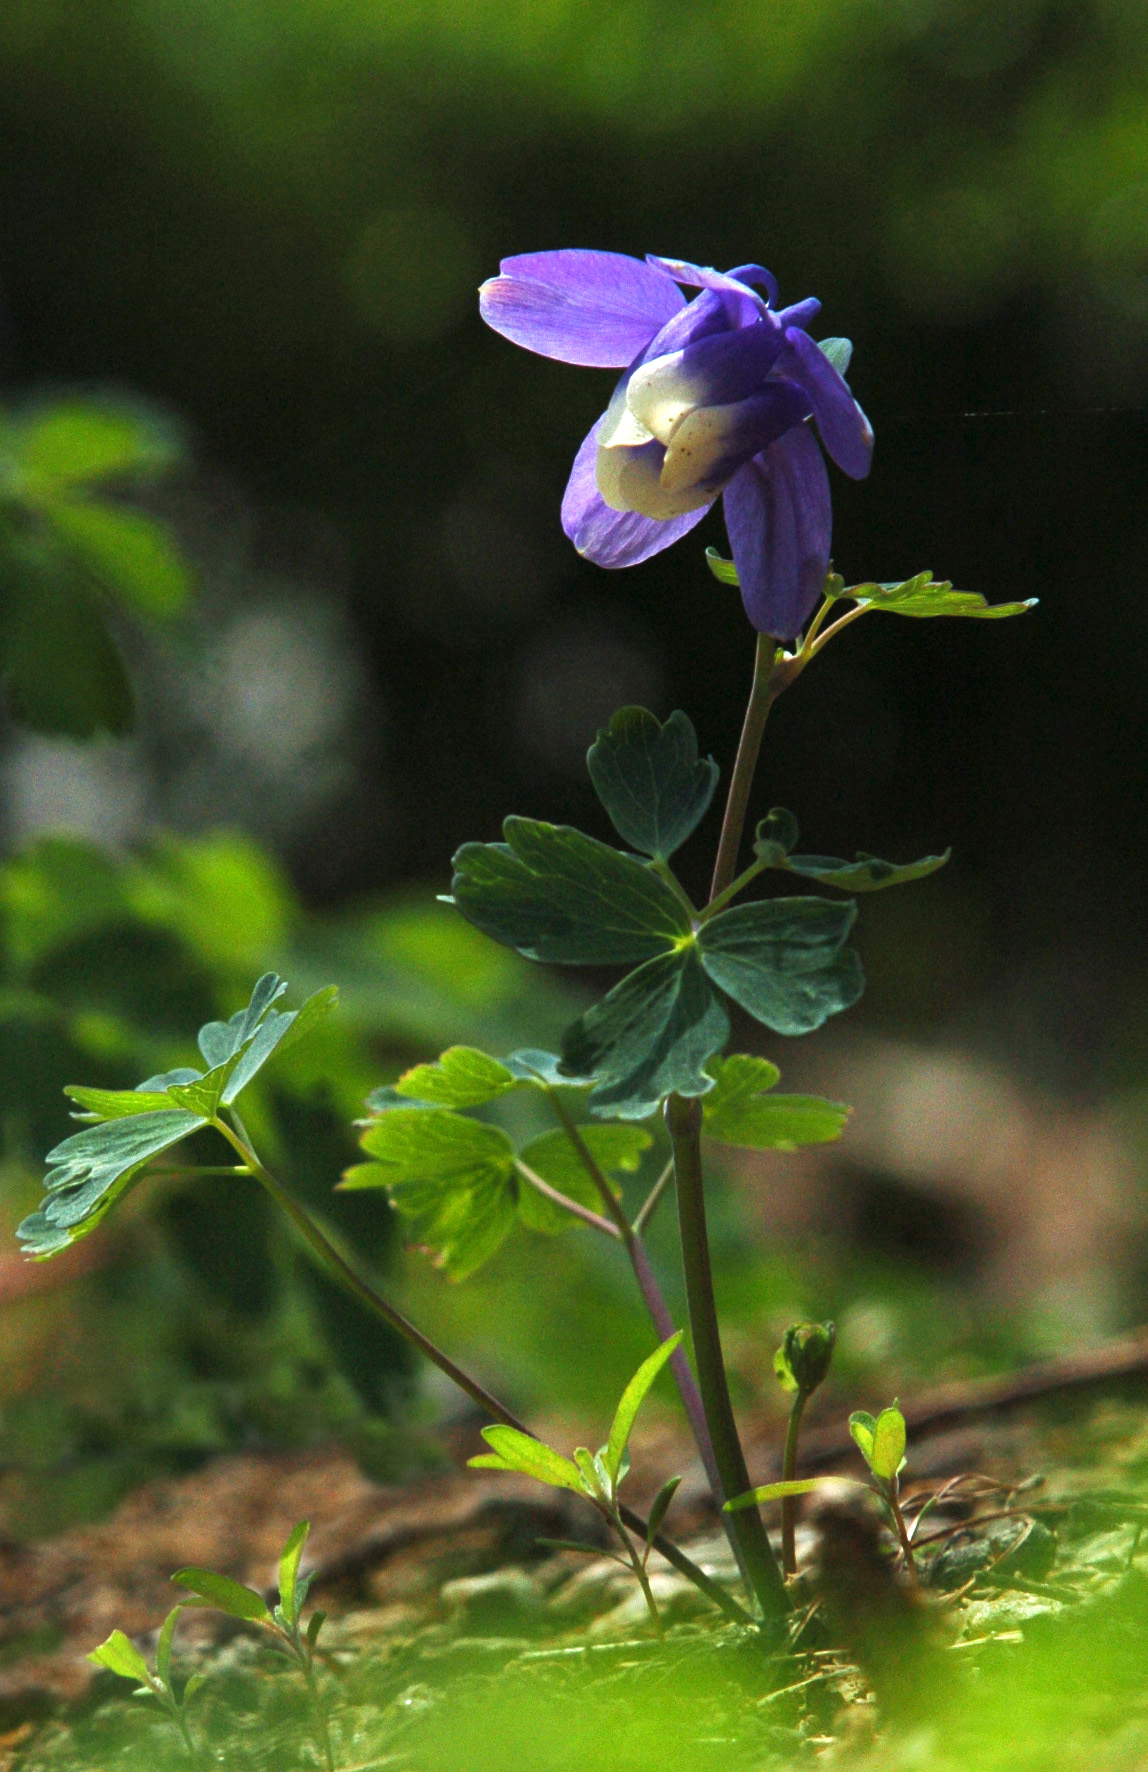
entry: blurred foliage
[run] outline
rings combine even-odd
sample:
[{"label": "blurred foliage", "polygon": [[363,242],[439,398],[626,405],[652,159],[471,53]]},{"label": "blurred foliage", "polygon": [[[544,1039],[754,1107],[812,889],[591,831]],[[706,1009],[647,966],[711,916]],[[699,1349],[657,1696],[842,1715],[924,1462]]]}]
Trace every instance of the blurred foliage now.
[{"label": "blurred foliage", "polygon": [[0,674],[7,679],[9,710],[22,722],[40,731],[78,736],[129,731],[133,722],[132,694],[126,673],[104,617],[109,606],[148,618],[168,618],[182,611],[192,590],[191,572],[161,522],[109,495],[145,485],[180,461],[179,445],[170,428],[144,406],[76,396],[0,414]]},{"label": "blurred foliage", "polygon": [[[39,1191],[43,1152],[70,1128],[61,1087],[79,1075],[113,1087],[194,1058],[193,1029],[206,1017],[231,1014],[266,968],[288,964],[306,989],[311,976],[343,985],[345,1010],[285,1059],[273,1085],[256,1084],[245,1099],[245,1115],[287,1180],[375,1261],[387,1257],[390,1219],[379,1203],[332,1195],[333,1184],[356,1151],[351,1125],[371,1087],[462,1029],[497,1045],[560,1026],[569,1009],[544,979],[486,942],[444,906],[368,906],[329,920],[308,919],[277,866],[245,838],[217,835],[189,842],[168,838],[135,857],[114,857],[77,842],[48,840],[0,865],[0,1208],[10,1229]],[[18,1533],[104,1508],[141,1476],[238,1444],[294,1444],[341,1433],[379,1474],[393,1474],[421,1456],[418,1437],[387,1426],[408,1390],[407,1351],[293,1248],[256,1190],[226,1180],[157,1183],[70,1267],[24,1266],[10,1238],[0,1260],[5,1366],[0,1413],[0,1488]]]}]

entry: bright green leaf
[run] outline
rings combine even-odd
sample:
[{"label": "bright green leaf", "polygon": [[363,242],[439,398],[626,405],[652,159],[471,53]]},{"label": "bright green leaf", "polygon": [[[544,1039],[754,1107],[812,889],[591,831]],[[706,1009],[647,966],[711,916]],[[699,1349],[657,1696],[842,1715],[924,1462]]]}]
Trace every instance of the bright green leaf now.
[{"label": "bright green leaf", "polygon": [[170,1688],[171,1682],[171,1664],[174,1633],[183,1609],[183,1605],[178,1605],[168,1613],[161,1627],[157,1643],[156,1660],[156,1668],[160,1680]]},{"label": "bright green leaf", "polygon": [[148,1112],[168,1110],[172,1104],[167,1092],[153,1092],[141,1090],[108,1090],[78,1086],[65,1086],[63,1093],[76,1102],[91,1115],[98,1120],[132,1117]]},{"label": "bright green leaf", "polygon": [[709,808],[720,772],[712,758],[699,759],[695,728],[684,713],[677,711],[663,724],[642,707],[627,707],[617,712],[589,750],[587,761],[592,783],[616,830],[626,843],[645,854],[667,859],[686,841]]},{"label": "bright green leaf", "polygon": [[750,1147],[793,1150],[805,1145],[828,1142],[840,1137],[851,1110],[843,1104],[812,1096],[771,1094],[780,1072],[766,1060],[743,1054],[710,1060],[706,1068],[715,1079],[714,1089],[703,1098],[703,1132],[719,1142]]},{"label": "bright green leaf", "polygon": [[183,1695],[183,1703],[185,1707],[200,1689],[206,1684],[208,1676],[203,1673],[194,1673],[188,1679],[185,1685]]},{"label": "bright green leaf", "polygon": [[756,901],[725,910],[703,925],[697,938],[701,959],[708,976],[757,1019],[781,1034],[796,1035],[810,1032],[834,1014],[851,1006],[861,996],[864,980],[856,953],[842,946],[856,915],[856,906],[809,897]]},{"label": "bright green leaf", "polygon": [[604,1464],[613,1483],[617,1483],[622,1460],[636,1416],[649,1391],[662,1369],[682,1342],[684,1332],[678,1331],[661,1344],[659,1348],[643,1362],[627,1386],[617,1407],[604,1456]]},{"label": "bright green leaf", "polygon": [[579,1446],[574,1449],[574,1461],[579,1471],[585,1493],[591,1497],[608,1498],[612,1496],[613,1486],[607,1472],[600,1462],[587,1448]]},{"label": "bright green leaf", "polygon": [[91,401],[58,400],[16,420],[5,440],[11,448],[21,474],[32,480],[72,484],[87,484],[131,473],[152,473],[174,465],[180,454],[170,429],[143,410]]},{"label": "bright green leaf", "polygon": [[736,587],[740,586],[740,579],[733,561],[723,558],[714,547],[706,547],[705,554],[707,564],[712,574],[720,583]]},{"label": "bright green leaf", "polygon": [[895,1477],[903,1465],[906,1446],[906,1422],[895,1404],[878,1415],[873,1431],[872,1449],[868,1459],[875,1476],[887,1481]]},{"label": "bright green leaf", "polygon": [[73,498],[43,502],[43,513],[55,531],[99,583],[141,614],[153,617],[170,617],[185,607],[194,586],[190,568],[165,527],[156,519],[134,509]]},{"label": "bright green leaf", "polygon": [[150,1674],[145,1658],[131,1640],[119,1629],[112,1632],[107,1639],[87,1656],[89,1662],[103,1667],[120,1676],[148,1686]]},{"label": "bright green leaf", "polygon": [[264,1600],[256,1591],[227,1577],[205,1569],[187,1567],[176,1572],[171,1578],[173,1582],[185,1587],[215,1608],[234,1618],[263,1623],[269,1622],[272,1615]]},{"label": "bright green leaf", "polygon": [[867,1463],[871,1461],[876,1418],[865,1411],[855,1411],[850,1415],[848,1423],[849,1431]]},{"label": "bright green leaf", "polygon": [[491,1447],[493,1452],[468,1459],[469,1467],[511,1470],[530,1476],[550,1486],[569,1489],[578,1494],[585,1494],[583,1481],[576,1465],[541,1442],[510,1426],[497,1425],[482,1429],[482,1436]]},{"label": "bright green leaf", "polygon": [[724,1512],[734,1512],[793,1496],[810,1493],[822,1488],[836,1487],[843,1481],[850,1480],[835,1476],[788,1480],[760,1486],[726,1502],[723,1507]]},{"label": "bright green leaf", "polygon": [[692,931],[688,910],[671,887],[646,865],[568,826],[557,826],[512,816],[504,822],[505,843],[464,845],[454,857],[453,900],[464,916],[486,934],[532,959],[553,962],[604,964],[645,960],[668,951]]},{"label": "bright green leaf", "polygon": [[417,1065],[403,1074],[395,1086],[396,1094],[446,1108],[465,1109],[483,1105],[521,1086],[521,1081],[506,1065],[474,1048],[455,1045],[443,1052],[436,1063]]},{"label": "bright green leaf", "polygon": [[674,1090],[690,1097],[706,1093],[713,1083],[702,1067],[724,1045],[729,1033],[728,1017],[706,978],[694,945],[652,960],[634,971],[568,1029],[563,1039],[562,1062],[572,1073],[601,1078],[588,1104],[593,1112],[628,1119],[643,1119],[653,1112],[661,1099]]},{"label": "bright green leaf", "polygon": [[279,1560],[278,1581],[281,1606],[290,1624],[296,1624],[303,1599],[297,1595],[298,1572],[301,1559],[310,1529],[310,1522],[305,1520],[298,1523],[290,1535]]},{"label": "bright green leaf", "polygon": [[309,1034],[338,1004],[338,990],[334,985],[323,987],[311,995],[296,1012],[271,1010],[266,1013],[223,1090],[221,1099],[224,1105],[232,1104],[274,1054],[281,1056]]},{"label": "bright green leaf", "polygon": [[451,1278],[462,1279],[482,1265],[503,1242],[515,1223],[514,1146],[501,1129],[440,1109],[393,1109],[368,1126],[361,1140],[364,1149],[378,1161],[350,1170],[340,1185],[343,1190],[385,1185],[397,1210],[410,1224],[413,1238],[426,1246]]},{"label": "bright green leaf", "polygon": [[1024,613],[1036,606],[1037,598],[991,605],[980,594],[953,590],[950,581],[935,581],[927,570],[905,581],[881,583],[869,582],[848,587],[837,592],[838,596],[858,603],[871,610],[881,610],[909,617],[922,618],[944,616],[1001,619]]}]

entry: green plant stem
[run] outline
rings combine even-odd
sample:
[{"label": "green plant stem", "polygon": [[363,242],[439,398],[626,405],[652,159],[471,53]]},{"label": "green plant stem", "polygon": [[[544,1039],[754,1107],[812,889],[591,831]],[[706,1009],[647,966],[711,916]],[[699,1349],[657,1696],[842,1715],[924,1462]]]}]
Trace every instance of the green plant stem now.
[{"label": "green plant stem", "polygon": [[[268,1171],[248,1142],[218,1117],[211,1122],[237,1153],[326,1267],[366,1309],[383,1320],[417,1348],[492,1419],[536,1438],[525,1424],[450,1359],[358,1273],[309,1215]],[[660,1554],[734,1622],[745,1623],[750,1619],[740,1604],[660,1532],[653,1541]],[[630,1508],[619,1505],[619,1514],[631,1530],[645,1539],[647,1523]]]},{"label": "green plant stem", "polygon": [[644,1560],[637,1551],[629,1534],[616,1514],[611,1514],[610,1523],[624,1544],[630,1567],[640,1586],[656,1635],[661,1639],[664,1635],[664,1626],[653,1594]]},{"label": "green plant stem", "polygon": [[672,1158],[665,1166],[633,1221],[633,1229],[636,1236],[641,1237],[652,1220],[673,1178],[674,1170]]},{"label": "green plant stem", "polygon": [[327,1711],[318,1688],[311,1657],[297,1645],[297,1650],[308,1689],[317,1726],[316,1732],[326,1765],[326,1772],[336,1772]]},{"label": "green plant stem", "polygon": [[[800,1388],[795,1395],[790,1413],[784,1450],[782,1476],[783,1481],[793,1481],[796,1476],[797,1453],[801,1422],[809,1394]],[[797,1573],[795,1544],[796,1496],[784,1496],[781,1501],[781,1524],[784,1572],[788,1577]]]},{"label": "green plant stem", "polygon": [[814,656],[836,635],[853,622],[868,612],[868,604],[857,604],[852,610],[842,616],[823,632],[809,648],[809,656]]},{"label": "green plant stem", "polygon": [[515,1167],[524,1180],[537,1192],[590,1227],[617,1240],[621,1240],[621,1233],[615,1223],[570,1198],[547,1183],[519,1158],[515,1158]]},{"label": "green plant stem", "polygon": [[752,684],[728,795],[710,893],[711,902],[723,893],[734,879],[753,779],[755,773],[766,720],[777,691],[773,682],[778,649],[776,639],[760,633],[757,640]]},{"label": "green plant stem", "polygon": [[917,1581],[917,1571],[912,1546],[902,1512],[899,1499],[899,1480],[895,1477],[887,1485],[886,1492],[904,1557],[906,1568],[913,1581]]},{"label": "green plant stem", "polygon": [[[629,1223],[611,1185],[561,1098],[551,1091],[552,1106],[622,1240],[644,1302],[659,1339],[664,1342],[674,1333],[676,1327],[657,1281],[639,1230]],[[715,1454],[701,1393],[685,1352],[679,1347],[668,1361],[716,1504],[720,1510],[723,1494],[720,1468]],[[736,1532],[729,1525],[727,1516],[722,1516],[727,1536],[748,1591],[752,1592],[749,1567],[743,1564]]]},{"label": "green plant stem", "polygon": [[[682,1252],[691,1329],[706,1420],[720,1476],[722,1503],[745,1493],[752,1487],[733,1412],[721,1346],[708,1243],[700,1139],[702,1116],[700,1100],[670,1095],[665,1112],[674,1152]],[[784,1582],[758,1509],[748,1508],[722,1516],[731,1523],[741,1565],[746,1569],[750,1591],[766,1618],[778,1618],[789,1606]]]}]

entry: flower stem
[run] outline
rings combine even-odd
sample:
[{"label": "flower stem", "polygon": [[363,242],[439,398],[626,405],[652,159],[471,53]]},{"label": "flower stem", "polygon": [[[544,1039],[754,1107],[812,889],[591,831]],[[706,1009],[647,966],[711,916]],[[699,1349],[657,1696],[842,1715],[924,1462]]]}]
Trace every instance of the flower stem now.
[{"label": "flower stem", "polygon": [[734,879],[753,779],[756,769],[765,723],[776,692],[771,686],[777,654],[777,642],[769,635],[759,634],[756,647],[753,679],[727,800],[710,894],[711,901],[724,892]]},{"label": "flower stem", "polygon": [[[808,1397],[807,1391],[799,1389],[794,1397],[788,1424],[784,1451],[782,1477],[787,1482],[795,1479],[800,1426]],[[789,1494],[781,1499],[781,1524],[784,1572],[788,1576],[796,1575],[797,1570],[795,1544],[796,1497]]]},{"label": "flower stem", "polygon": [[[623,1243],[646,1308],[660,1341],[665,1341],[675,1332],[675,1325],[656,1278],[637,1224],[647,1222],[661,1189],[667,1184],[673,1169],[663,1173],[639,1215],[639,1221],[631,1227],[609,1181],[559,1095],[552,1091],[549,1096],[555,1113],[599,1195]],[[713,1446],[702,1396],[687,1357],[680,1346],[670,1358],[669,1364],[716,1504],[720,1507],[723,1496],[722,1476]],[[731,1516],[722,1516],[722,1522],[748,1591],[753,1592],[748,1565],[744,1565]]]},{"label": "flower stem", "polygon": [[[670,1095],[666,1103],[666,1119],[674,1149],[680,1232],[691,1330],[705,1415],[720,1477],[722,1502],[746,1493],[751,1484],[729,1394],[714,1296],[706,1221],[700,1139],[702,1112],[699,1100]],[[785,1612],[788,1602],[783,1579],[758,1510],[747,1508],[722,1517],[731,1522],[740,1562],[746,1570],[750,1591],[766,1618],[775,1618]]]},{"label": "flower stem", "polygon": [[901,1546],[907,1571],[915,1584],[918,1578],[913,1550],[900,1504],[898,1479],[893,1477],[887,1487],[887,1496]]},{"label": "flower stem", "polygon": [[[236,1151],[321,1261],[367,1310],[384,1321],[418,1349],[492,1419],[529,1435],[531,1429],[466,1373],[362,1277],[308,1213],[263,1165],[246,1138],[218,1117],[211,1122]],[[654,1542],[657,1549],[676,1570],[694,1584],[732,1621],[746,1624],[750,1619],[740,1604],[660,1532]],[[647,1523],[630,1508],[619,1505],[619,1514],[631,1530],[645,1539]]]}]

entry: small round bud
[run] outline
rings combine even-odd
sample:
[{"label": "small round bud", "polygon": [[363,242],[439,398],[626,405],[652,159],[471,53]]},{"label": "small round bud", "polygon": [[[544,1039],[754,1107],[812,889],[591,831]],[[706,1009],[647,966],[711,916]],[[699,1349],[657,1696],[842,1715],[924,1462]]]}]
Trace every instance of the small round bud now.
[{"label": "small round bud", "polygon": [[835,1325],[831,1322],[826,1324],[810,1323],[796,1324],[787,1329],[774,1358],[774,1370],[784,1390],[810,1395],[822,1384],[830,1368],[836,1334]]}]

